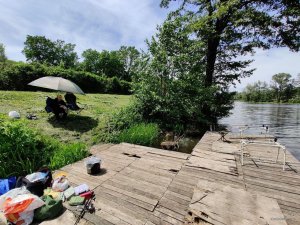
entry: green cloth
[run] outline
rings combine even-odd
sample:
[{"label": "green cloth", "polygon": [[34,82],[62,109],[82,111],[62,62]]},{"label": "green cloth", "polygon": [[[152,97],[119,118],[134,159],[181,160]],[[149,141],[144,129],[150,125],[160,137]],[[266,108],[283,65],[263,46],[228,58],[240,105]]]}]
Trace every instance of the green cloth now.
[{"label": "green cloth", "polygon": [[73,198],[72,196],[68,202],[70,206],[74,206],[81,205],[84,203],[85,199],[84,197],[78,196],[73,196]]},{"label": "green cloth", "polygon": [[45,202],[45,205],[35,210],[34,215],[34,219],[38,221],[42,221],[48,219],[52,219],[56,217],[62,213],[63,211],[63,207],[62,200],[56,200],[54,199],[50,196],[44,196],[40,198]]}]

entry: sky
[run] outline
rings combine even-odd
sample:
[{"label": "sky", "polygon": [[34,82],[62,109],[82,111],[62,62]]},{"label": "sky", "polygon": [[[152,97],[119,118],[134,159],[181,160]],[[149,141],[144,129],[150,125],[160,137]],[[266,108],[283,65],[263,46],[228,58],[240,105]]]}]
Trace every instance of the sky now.
[{"label": "sky", "polygon": [[[26,35],[41,35],[54,40],[60,39],[70,43],[76,44],[76,50],[79,56],[85,50],[91,48],[99,51],[104,50],[117,50],[121,45],[134,46],[138,49],[147,50],[145,40],[150,38],[155,34],[157,25],[161,25],[170,10],[159,7],[160,0],[50,0],[0,0],[0,43],[5,44],[6,54],[9,59],[19,61],[26,61],[22,52]],[[256,69],[253,76],[242,80],[236,87],[238,91],[242,90],[248,83],[252,83],[258,80],[269,82],[274,74],[282,72],[290,73],[294,78],[300,71],[300,53],[293,53],[285,48],[280,48],[267,51],[258,50],[253,57],[255,61],[251,66]],[[172,7],[176,7],[179,3],[175,3]]]}]

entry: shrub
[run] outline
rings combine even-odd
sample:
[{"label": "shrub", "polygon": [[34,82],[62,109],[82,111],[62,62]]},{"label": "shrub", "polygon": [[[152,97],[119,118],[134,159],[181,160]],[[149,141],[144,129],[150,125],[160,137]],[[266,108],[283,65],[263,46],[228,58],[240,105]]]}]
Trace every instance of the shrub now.
[{"label": "shrub", "polygon": [[[82,144],[65,145],[51,138],[39,134],[38,132],[27,127],[26,122],[21,120],[19,121],[0,121],[0,166],[0,177],[17,176],[25,175],[33,172],[43,166],[51,166],[52,169],[57,169],[57,166],[64,166],[64,163],[70,163],[80,159],[87,155],[86,147]],[[59,162],[54,161],[59,159]]]},{"label": "shrub", "polygon": [[117,135],[116,136],[114,142],[120,143],[121,142],[128,142],[128,143],[144,145],[148,146],[152,145],[159,135],[159,128],[157,124],[153,123],[147,123],[149,124],[143,123],[139,123],[141,124],[136,124],[129,128],[122,131]]},{"label": "shrub", "polygon": [[36,90],[38,88],[27,85],[29,83],[34,80],[44,76],[51,76],[62,77],[70,80],[74,82],[81,87],[84,92],[91,93],[108,93],[125,94],[129,94],[131,86],[129,82],[121,80],[115,77],[109,78],[103,75],[97,75],[87,72],[81,71],[77,71],[73,69],[67,69],[57,66],[48,66],[41,64],[37,63],[33,63],[29,64],[20,62],[21,63],[11,63],[4,66],[0,63],[0,90],[8,90],[29,91]]}]

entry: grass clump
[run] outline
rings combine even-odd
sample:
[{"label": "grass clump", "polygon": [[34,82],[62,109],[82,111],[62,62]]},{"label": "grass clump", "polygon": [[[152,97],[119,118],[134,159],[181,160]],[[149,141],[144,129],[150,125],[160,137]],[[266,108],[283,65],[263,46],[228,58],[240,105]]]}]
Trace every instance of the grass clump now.
[{"label": "grass clump", "polygon": [[77,143],[65,145],[54,139],[40,134],[35,130],[27,126],[27,122],[22,120],[16,121],[13,120],[9,121],[0,120],[0,166],[0,177],[17,176],[23,176],[33,172],[43,166],[48,166],[52,169],[56,169],[65,165],[76,161],[85,157],[88,153],[84,144]]},{"label": "grass clump", "polygon": [[58,169],[64,166],[82,159],[88,156],[88,151],[86,150],[86,146],[82,143],[71,143],[73,144],[64,145],[60,147],[60,148],[53,152],[53,154],[50,160],[50,168],[53,169]]},{"label": "grass clump", "polygon": [[141,124],[136,124],[132,126],[128,129],[126,129],[120,132],[115,138],[115,142],[128,142],[128,143],[144,145],[148,146],[152,145],[159,135],[159,128],[157,124],[153,123],[139,123]]}]

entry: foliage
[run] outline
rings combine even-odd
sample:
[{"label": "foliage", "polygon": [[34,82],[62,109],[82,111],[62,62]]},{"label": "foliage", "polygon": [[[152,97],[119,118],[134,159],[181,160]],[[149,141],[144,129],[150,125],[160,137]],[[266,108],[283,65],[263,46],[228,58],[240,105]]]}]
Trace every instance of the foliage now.
[{"label": "foliage", "polygon": [[31,62],[35,62],[42,63],[52,66],[61,66],[65,68],[74,68],[78,61],[78,57],[75,51],[75,44],[66,43],[62,40],[53,41],[43,36],[33,36],[27,35],[24,45],[23,53],[24,53],[27,61]]},{"label": "foliage", "polygon": [[86,151],[86,146],[82,143],[71,143],[73,144],[66,145],[62,145],[60,148],[53,152],[53,155],[50,160],[50,168],[54,170],[75,162],[80,160],[88,156],[88,151]]},{"label": "foliage", "polygon": [[140,54],[140,53],[135,47],[131,46],[121,46],[119,50],[117,52],[118,56],[122,63],[124,67],[126,73],[130,76],[129,79],[131,79],[130,77],[134,76],[134,75],[136,71],[136,66],[137,66]]},{"label": "foliage", "polygon": [[265,82],[258,81],[253,84],[248,84],[242,94],[241,98],[246,101],[251,102],[270,102],[272,101],[274,96],[267,83]]},{"label": "foliage", "polygon": [[37,87],[28,86],[27,84],[32,81],[38,78],[45,76],[57,76],[65,78],[70,80],[74,82],[81,87],[84,92],[91,93],[110,93],[129,94],[131,86],[128,82],[119,80],[119,79],[114,77],[110,78],[103,76],[98,76],[94,74],[86,72],[81,71],[77,71],[73,69],[65,69],[59,66],[48,66],[38,63],[31,63],[31,64],[19,62],[17,63],[5,64],[0,72],[0,90],[15,90],[22,91],[37,90]]},{"label": "foliage", "polygon": [[[0,177],[5,177],[14,175],[16,176],[25,175],[33,172],[43,166],[53,165],[53,169],[58,167],[54,166],[63,166],[67,163],[73,162],[82,158],[87,155],[86,147],[82,144],[64,145],[57,141],[48,137],[41,135],[36,131],[30,128],[22,121],[0,121],[0,142],[1,140],[0,153],[1,164],[0,173]],[[62,158],[63,159],[59,159],[58,155]],[[54,160],[61,160],[57,162]],[[71,155],[72,152],[75,155]]]},{"label": "foliage", "polygon": [[239,93],[236,97],[237,100],[241,100],[249,102],[283,102],[296,103],[300,102],[300,89],[297,84],[292,78],[290,74],[282,73],[278,73],[280,74],[276,74],[272,77],[272,81],[270,85],[265,82],[258,81],[253,84],[248,84],[242,93]]},{"label": "foliage", "polygon": [[292,97],[294,85],[293,87],[293,80],[291,80],[292,75],[285,73],[279,73],[274,75],[273,74],[272,81],[273,81],[272,88],[273,88],[276,95],[277,102],[286,101]]},{"label": "foliage", "polygon": [[95,139],[101,142],[115,142],[116,137],[118,136],[120,132],[127,129],[136,124],[144,122],[143,121],[143,119],[138,107],[137,106],[136,102],[132,102],[132,103],[124,107],[119,110],[114,112],[109,116],[105,122],[105,126],[100,128],[100,129],[95,130]]},{"label": "foliage", "polygon": [[162,128],[169,129],[173,129],[177,126],[184,126],[184,128],[191,126],[198,128],[204,124],[226,115],[231,108],[231,94],[227,93],[227,89],[219,85],[205,86],[205,68],[199,59],[204,58],[203,43],[195,40],[191,38],[188,27],[190,19],[189,15],[184,17],[173,17],[166,20],[161,27],[158,28],[158,34],[148,42],[149,50],[149,54],[145,54],[139,65],[139,71],[138,75],[134,81],[134,91],[143,116],[146,120],[158,123]]},{"label": "foliage", "polygon": [[142,145],[151,146],[159,136],[159,128],[157,124],[153,123],[147,123],[149,124],[144,123],[140,123],[134,125],[129,128],[122,131],[117,135],[114,138],[114,142],[118,143],[122,142],[126,142],[134,144],[138,144]]},{"label": "foliage", "polygon": [[132,74],[134,71],[135,62],[139,56],[139,52],[133,47],[121,46],[120,50],[116,51],[105,51],[99,52],[96,50],[89,49],[85,50],[82,54],[83,58],[83,61],[80,66],[82,70],[96,74],[101,75],[103,74],[108,77],[112,77],[114,76],[122,80],[130,81]]},{"label": "foliage", "polygon": [[0,45],[0,63],[2,63],[6,61],[7,59],[5,52],[5,48],[3,44],[1,42]]},{"label": "foliage", "polygon": [[[288,1],[284,0],[273,1],[269,0],[257,0],[253,1],[243,0],[226,0],[222,1],[208,0],[180,0],[182,3],[178,10],[170,14],[171,17],[190,16],[190,35],[196,41],[202,41],[204,44],[205,57],[199,59],[205,66],[205,86],[210,86],[214,84],[220,84],[225,85],[233,83],[243,77],[251,75],[253,70],[246,69],[252,60],[237,60],[237,56],[244,55],[254,52],[256,48],[268,49],[274,46],[279,47],[285,46],[294,51],[298,51],[300,47],[299,37],[300,39],[300,19],[299,21],[300,12],[299,8],[300,4],[298,0],[292,0]],[[168,7],[172,0],[161,0],[161,7]]]}]

